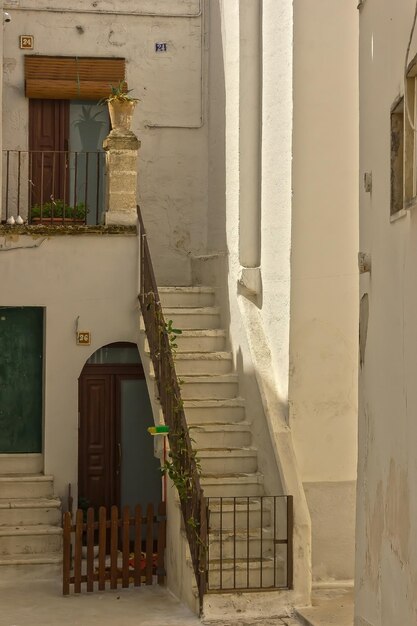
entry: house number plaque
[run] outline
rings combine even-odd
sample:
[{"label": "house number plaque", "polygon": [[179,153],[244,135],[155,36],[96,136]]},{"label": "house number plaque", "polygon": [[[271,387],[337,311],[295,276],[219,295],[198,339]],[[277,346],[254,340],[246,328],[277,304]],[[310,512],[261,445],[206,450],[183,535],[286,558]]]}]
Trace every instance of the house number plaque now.
[{"label": "house number plaque", "polygon": [[77,345],[81,345],[88,346],[91,344],[91,335],[90,331],[78,331],[77,334]]},{"label": "house number plaque", "polygon": [[32,35],[21,35],[20,38],[20,49],[31,50],[34,48],[34,36]]}]

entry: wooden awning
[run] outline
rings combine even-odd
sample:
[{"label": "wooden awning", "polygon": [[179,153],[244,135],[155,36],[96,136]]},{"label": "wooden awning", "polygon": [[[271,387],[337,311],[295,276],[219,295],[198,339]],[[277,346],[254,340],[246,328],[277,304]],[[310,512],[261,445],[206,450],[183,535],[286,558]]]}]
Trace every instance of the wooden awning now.
[{"label": "wooden awning", "polygon": [[118,85],[125,77],[125,58],[69,57],[62,57],[27,55],[25,59],[25,97],[36,99],[92,100],[96,101],[108,95],[110,91],[110,85]]}]

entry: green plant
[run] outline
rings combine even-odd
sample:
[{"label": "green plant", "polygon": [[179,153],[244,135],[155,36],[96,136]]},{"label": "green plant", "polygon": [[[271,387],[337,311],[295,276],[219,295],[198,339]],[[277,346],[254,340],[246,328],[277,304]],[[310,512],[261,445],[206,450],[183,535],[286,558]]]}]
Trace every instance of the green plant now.
[{"label": "green plant", "polygon": [[[172,446],[168,454],[169,458],[161,467],[160,470],[163,475],[168,475],[177,489],[181,501],[185,501],[191,497],[192,483],[192,466],[194,466],[198,475],[202,474],[200,461],[195,450],[189,448],[187,444],[186,432],[182,431],[177,434],[171,434],[170,439]],[[188,437],[190,442],[195,442],[192,438]],[[187,457],[189,462],[183,463]]]},{"label": "green plant", "polygon": [[60,198],[49,202],[45,202],[43,205],[37,204],[31,208],[31,219],[43,217],[44,218],[67,218],[79,220],[84,220],[88,211],[84,203],[80,202],[73,206],[64,203]]},{"label": "green plant", "polygon": [[110,94],[106,97],[101,99],[97,104],[102,104],[116,101],[123,102],[138,102],[139,99],[131,96],[130,93],[134,90],[130,89],[127,89],[127,83],[125,80],[121,80],[117,86],[110,85]]},{"label": "green plant", "polygon": [[167,333],[170,347],[172,352],[175,353],[175,352],[178,347],[177,343],[176,342],[178,336],[182,334],[182,330],[173,327],[173,321],[171,320],[167,320],[169,321],[165,323],[164,328]]}]

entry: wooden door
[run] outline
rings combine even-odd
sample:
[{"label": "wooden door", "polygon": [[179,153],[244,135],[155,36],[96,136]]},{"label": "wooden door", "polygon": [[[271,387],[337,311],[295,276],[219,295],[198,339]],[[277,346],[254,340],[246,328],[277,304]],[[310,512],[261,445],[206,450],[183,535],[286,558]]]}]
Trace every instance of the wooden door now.
[{"label": "wooden door", "polygon": [[111,374],[94,370],[86,366],[80,379],[79,395],[79,497],[87,499],[91,505],[97,507],[102,505],[109,507],[118,502],[118,497],[116,485],[116,473],[114,448],[116,436],[113,409],[113,387]]},{"label": "wooden door", "polygon": [[60,199],[68,203],[69,195],[68,160],[69,122],[69,100],[56,100],[30,99],[29,104],[29,149],[31,156],[29,166],[29,176],[32,183],[30,187],[30,206]]},{"label": "wooden door", "polygon": [[94,507],[115,505],[120,506],[122,453],[121,440],[120,381],[124,379],[140,379],[144,377],[142,365],[92,365],[88,364],[84,368],[79,381],[79,477],[78,488],[79,498],[84,498]]},{"label": "wooden door", "polygon": [[40,453],[42,449],[42,415],[43,393],[43,307],[0,307],[0,453]]}]

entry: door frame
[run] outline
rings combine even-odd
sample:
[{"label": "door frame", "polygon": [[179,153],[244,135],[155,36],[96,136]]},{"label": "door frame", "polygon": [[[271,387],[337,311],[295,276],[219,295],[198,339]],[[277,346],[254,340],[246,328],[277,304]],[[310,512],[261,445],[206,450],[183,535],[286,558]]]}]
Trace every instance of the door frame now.
[{"label": "door frame", "polygon": [[110,494],[112,503],[120,507],[121,497],[121,472],[117,473],[117,465],[121,466],[121,459],[119,453],[121,442],[121,380],[144,380],[145,376],[144,372],[143,365],[139,363],[90,364],[86,363],[79,377],[78,391],[79,413],[78,444],[78,492],[83,483],[82,476],[86,469],[82,467],[84,460],[81,452],[84,447],[82,438],[85,434],[85,429],[83,429],[82,400],[83,402],[82,393],[83,387],[82,382],[83,376],[91,376],[104,375],[110,377],[109,416],[111,432],[110,459],[107,459],[111,468],[111,475]]}]

